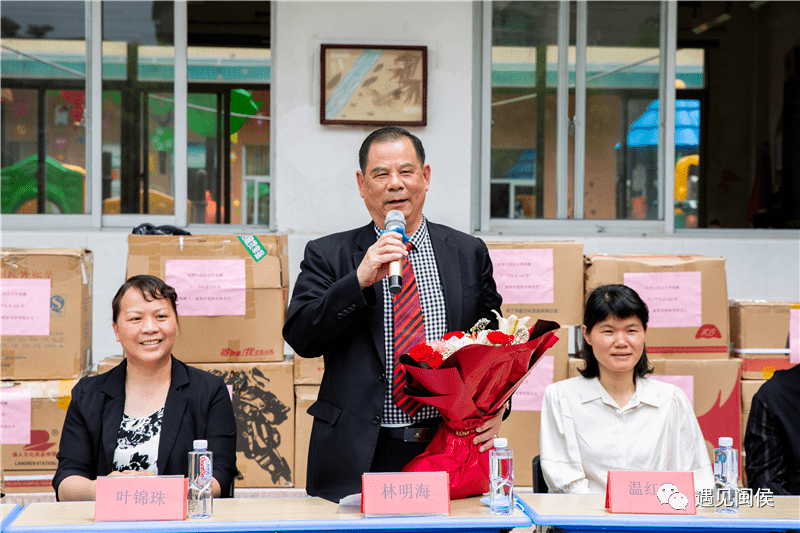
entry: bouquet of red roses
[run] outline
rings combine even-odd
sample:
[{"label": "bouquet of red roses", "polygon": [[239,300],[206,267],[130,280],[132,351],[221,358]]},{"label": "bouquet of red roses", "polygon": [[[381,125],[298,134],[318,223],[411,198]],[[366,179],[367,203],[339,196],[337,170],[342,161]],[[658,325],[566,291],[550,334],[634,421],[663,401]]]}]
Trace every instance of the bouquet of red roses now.
[{"label": "bouquet of red roses", "polygon": [[404,471],[448,471],[450,480],[450,498],[455,499],[486,493],[489,489],[489,451],[481,453],[473,441],[477,428],[487,420],[495,416],[544,354],[559,339],[553,334],[560,324],[550,321],[539,321],[530,329],[526,328],[527,317],[518,320],[514,315],[506,319],[498,316],[499,330],[486,330],[489,321],[483,318],[467,334],[459,332],[449,333],[440,341],[417,345],[407,354],[402,355],[399,360],[405,367],[405,393],[421,403],[436,406],[444,419],[426,450],[405,466]]}]

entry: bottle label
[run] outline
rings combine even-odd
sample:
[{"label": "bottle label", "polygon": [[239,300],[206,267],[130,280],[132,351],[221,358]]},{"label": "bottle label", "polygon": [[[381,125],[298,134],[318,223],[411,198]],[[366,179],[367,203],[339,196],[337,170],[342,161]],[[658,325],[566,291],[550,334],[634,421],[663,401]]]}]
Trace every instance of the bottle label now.
[{"label": "bottle label", "polygon": [[208,483],[211,479],[211,470],[212,472],[211,458],[206,455],[201,455],[199,458],[199,467],[198,471],[199,475],[197,482],[202,485]]}]

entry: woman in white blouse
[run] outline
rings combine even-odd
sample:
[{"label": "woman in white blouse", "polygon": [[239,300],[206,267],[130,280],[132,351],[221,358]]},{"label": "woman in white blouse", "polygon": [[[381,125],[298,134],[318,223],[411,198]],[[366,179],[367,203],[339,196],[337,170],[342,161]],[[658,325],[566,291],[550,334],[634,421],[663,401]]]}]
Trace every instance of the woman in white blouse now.
[{"label": "woman in white blouse", "polygon": [[582,330],[584,339],[582,376],[551,384],[546,389],[542,408],[540,442],[541,467],[550,492],[588,494],[605,494],[608,470],[693,471],[696,490],[713,488],[714,480],[706,444],[687,396],[675,386],[645,377],[651,371],[644,348],[648,316],[647,306],[635,291],[623,285],[605,285],[595,289],[587,299]]}]

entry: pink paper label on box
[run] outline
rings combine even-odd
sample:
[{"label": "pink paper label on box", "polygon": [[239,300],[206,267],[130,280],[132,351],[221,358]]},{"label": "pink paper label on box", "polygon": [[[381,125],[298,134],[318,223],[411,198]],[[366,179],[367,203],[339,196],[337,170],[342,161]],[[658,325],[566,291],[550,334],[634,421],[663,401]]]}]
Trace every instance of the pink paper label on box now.
[{"label": "pink paper label on box", "polygon": [[95,522],[108,521],[186,520],[188,479],[182,476],[129,476],[113,477],[99,476],[97,479],[95,513]]},{"label": "pink paper label on box", "polygon": [[790,312],[790,330],[789,337],[790,359],[790,363],[795,364],[800,364],[800,308],[791,307]]},{"label": "pink paper label on box", "polygon": [[613,513],[673,514],[694,515],[696,511],[693,477],[693,472],[625,471],[609,471],[607,480],[606,509]]},{"label": "pink paper label on box", "polygon": [[362,475],[362,490],[361,511],[366,515],[425,515],[436,514],[447,515],[450,511],[449,474],[443,471],[431,472],[366,473]]},{"label": "pink paper label on box", "polygon": [[165,282],[175,288],[178,296],[177,302],[178,316],[243,316],[246,311],[246,292],[245,259],[231,259],[227,260],[165,260]]},{"label": "pink paper label on box", "polygon": [[532,370],[513,394],[512,410],[527,411],[541,411],[545,389],[549,384],[553,383],[554,367],[554,357],[545,355],[536,363]]},{"label": "pink paper label on box", "polygon": [[554,280],[553,251],[550,247],[542,249],[493,249],[489,250],[493,265],[493,274],[497,287],[498,292],[502,295],[504,304],[554,304]]},{"label": "pink paper label on box", "polygon": [[31,389],[22,387],[0,389],[0,441],[4,444],[30,444],[31,434]]},{"label": "pink paper label on box", "polygon": [[624,284],[635,290],[647,305],[649,310],[649,320],[648,327],[652,328],[681,327],[700,327],[702,323],[702,305],[701,272],[660,272],[658,273],[624,273]]},{"label": "pink paper label on box", "polygon": [[694,395],[693,380],[694,376],[690,375],[657,375],[649,374],[648,378],[671,384],[682,390],[688,398],[692,406],[694,406]]},{"label": "pink paper label on box", "polygon": [[0,325],[2,336],[50,336],[50,299],[51,279],[2,279],[0,283],[2,294],[2,319]]}]

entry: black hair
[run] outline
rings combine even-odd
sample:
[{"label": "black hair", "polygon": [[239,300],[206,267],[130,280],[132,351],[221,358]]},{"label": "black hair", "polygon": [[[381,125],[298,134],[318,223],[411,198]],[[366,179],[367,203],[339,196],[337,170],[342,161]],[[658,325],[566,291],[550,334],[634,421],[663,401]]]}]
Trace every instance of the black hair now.
[{"label": "black hair", "polygon": [[419,138],[402,128],[394,126],[387,126],[374,131],[368,135],[363,142],[359,151],[359,164],[362,172],[366,172],[368,154],[372,144],[383,142],[400,140],[406,138],[411,141],[415,150],[421,167],[425,162],[425,153],[423,145]]},{"label": "black hair", "polygon": [[148,275],[136,275],[128,279],[118,290],[112,300],[112,320],[116,324],[120,311],[121,301],[128,290],[134,288],[139,290],[146,301],[151,301],[155,299],[165,299],[169,301],[177,319],[177,306],[176,308],[177,294],[175,289],[156,276]]},{"label": "black hair", "polygon": [[[614,317],[618,319],[625,319],[635,316],[639,318],[646,332],[649,315],[648,306],[635,291],[629,287],[619,284],[597,286],[588,297],[584,309],[583,324],[590,333],[595,325],[609,317]],[[592,346],[584,339],[582,351],[582,357],[585,363],[585,368],[579,371],[584,378],[593,378],[599,376],[600,371],[598,362],[593,352]],[[654,371],[648,360],[645,347],[641,357],[634,368],[634,378],[641,378]]]}]

